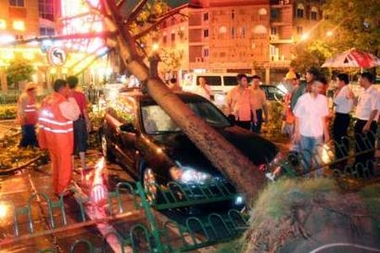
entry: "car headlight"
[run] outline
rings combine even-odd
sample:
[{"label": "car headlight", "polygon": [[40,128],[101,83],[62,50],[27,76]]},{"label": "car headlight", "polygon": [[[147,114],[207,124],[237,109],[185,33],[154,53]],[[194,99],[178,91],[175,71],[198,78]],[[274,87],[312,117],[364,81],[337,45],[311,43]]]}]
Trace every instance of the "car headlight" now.
[{"label": "car headlight", "polygon": [[210,182],[212,178],[213,177],[209,174],[204,172],[197,171],[196,169],[189,167],[178,165],[179,166],[174,166],[170,168],[170,175],[174,181],[185,184],[205,184]]}]

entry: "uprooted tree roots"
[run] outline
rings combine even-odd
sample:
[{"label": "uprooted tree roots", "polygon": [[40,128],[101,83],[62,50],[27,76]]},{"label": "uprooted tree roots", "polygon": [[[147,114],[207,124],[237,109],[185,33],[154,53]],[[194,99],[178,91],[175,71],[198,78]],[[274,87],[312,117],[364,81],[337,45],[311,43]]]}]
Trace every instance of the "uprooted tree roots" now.
[{"label": "uprooted tree roots", "polygon": [[250,226],[242,241],[242,252],[294,252],[311,252],[319,247],[329,248],[336,247],[336,252],[341,249],[335,243],[347,244],[343,252],[350,253],[350,243],[353,251],[358,249],[354,247],[367,247],[380,250],[380,195],[380,184],[374,184],[357,192],[343,193],[336,186],[333,180],[325,179],[301,180],[284,179],[268,186],[260,195],[256,202],[252,212]]}]

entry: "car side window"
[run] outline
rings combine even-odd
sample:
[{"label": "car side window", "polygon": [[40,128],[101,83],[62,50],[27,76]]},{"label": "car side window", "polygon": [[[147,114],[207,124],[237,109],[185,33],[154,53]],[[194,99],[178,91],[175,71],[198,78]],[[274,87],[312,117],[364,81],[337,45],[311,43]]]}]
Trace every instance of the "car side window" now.
[{"label": "car side window", "polygon": [[229,125],[229,123],[224,116],[224,115],[217,111],[218,110],[209,103],[202,102],[198,102],[196,103],[188,103],[188,105],[192,110],[195,114],[204,120],[211,125],[220,127],[224,127]]},{"label": "car side window", "polygon": [[134,107],[132,103],[127,101],[122,101],[124,102],[119,102],[115,103],[114,107],[113,107],[116,112],[117,117],[116,115],[117,120],[123,124],[125,124],[129,123],[135,125],[134,123],[135,119],[134,112]]},{"label": "car side window", "polygon": [[142,112],[142,119],[144,128],[146,133],[151,134],[163,132],[181,131],[180,130],[179,128],[159,105],[148,105],[141,108]]}]

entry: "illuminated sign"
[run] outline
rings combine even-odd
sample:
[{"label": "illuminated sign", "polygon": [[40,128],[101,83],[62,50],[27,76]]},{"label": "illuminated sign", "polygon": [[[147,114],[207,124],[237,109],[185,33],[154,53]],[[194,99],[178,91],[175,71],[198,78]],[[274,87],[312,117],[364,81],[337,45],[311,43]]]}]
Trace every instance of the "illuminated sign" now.
[{"label": "illuminated sign", "polygon": [[[88,0],[84,1],[72,0],[61,0],[61,15],[62,29],[61,33],[67,35],[72,34],[76,34],[96,32],[100,32],[104,30],[103,19],[101,15],[90,13],[90,8],[89,3],[94,9],[100,5],[100,0]],[[95,38],[73,39],[67,40],[66,47],[75,50],[89,53],[94,52],[105,45],[103,38],[93,37]]]}]

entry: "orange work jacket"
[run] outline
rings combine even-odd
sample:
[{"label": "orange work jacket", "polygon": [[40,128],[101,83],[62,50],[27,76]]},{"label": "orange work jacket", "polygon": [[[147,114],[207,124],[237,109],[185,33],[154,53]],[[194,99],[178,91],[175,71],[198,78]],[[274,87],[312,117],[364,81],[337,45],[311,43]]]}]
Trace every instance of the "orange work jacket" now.
[{"label": "orange work jacket", "polygon": [[29,97],[29,99],[28,103],[24,109],[23,110],[23,111],[25,115],[25,119],[24,124],[31,124],[35,125],[37,123],[38,119],[38,115],[36,103],[36,99],[33,97]]},{"label": "orange work jacket", "polygon": [[40,111],[38,121],[39,125],[38,140],[40,148],[44,149],[48,149],[52,151],[57,151],[71,154],[73,150],[73,121],[66,119],[62,114],[58,105],[67,99],[59,93],[54,93],[50,95],[43,100]]}]

